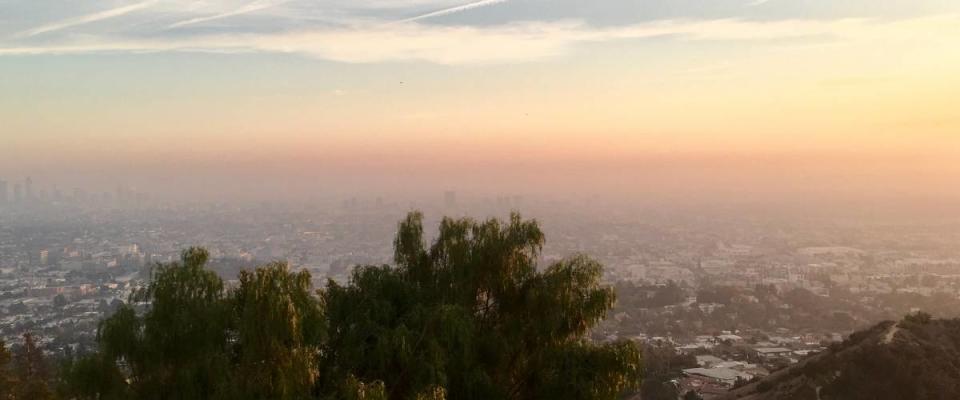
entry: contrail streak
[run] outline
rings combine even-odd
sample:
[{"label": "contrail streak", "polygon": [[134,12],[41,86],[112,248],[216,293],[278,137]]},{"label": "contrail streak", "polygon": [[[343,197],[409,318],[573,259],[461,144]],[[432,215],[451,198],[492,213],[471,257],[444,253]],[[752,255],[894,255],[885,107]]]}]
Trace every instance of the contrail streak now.
[{"label": "contrail streak", "polygon": [[177,28],[188,25],[226,18],[249,13],[276,6],[287,1],[278,1],[260,0],[248,4],[238,9],[229,12],[202,17],[193,18],[175,23],[168,26],[167,29]]},{"label": "contrail streak", "polygon": [[17,34],[18,37],[29,37],[45,33],[57,31],[71,27],[95,22],[124,15],[153,5],[159,2],[159,0],[148,0],[142,2],[99,12],[68,19],[37,27]]},{"label": "contrail streak", "polygon": [[442,16],[461,12],[474,9],[507,2],[508,0],[482,0],[471,3],[453,7],[432,12],[405,19],[397,22],[411,22],[424,19]]}]

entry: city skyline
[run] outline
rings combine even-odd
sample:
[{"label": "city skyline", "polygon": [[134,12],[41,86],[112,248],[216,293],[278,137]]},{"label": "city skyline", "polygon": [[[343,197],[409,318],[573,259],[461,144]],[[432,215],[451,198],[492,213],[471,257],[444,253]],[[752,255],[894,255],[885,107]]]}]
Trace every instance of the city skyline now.
[{"label": "city skyline", "polygon": [[960,1],[945,0],[0,0],[0,400],[121,399],[236,399],[495,400],[960,399],[960,106]]}]

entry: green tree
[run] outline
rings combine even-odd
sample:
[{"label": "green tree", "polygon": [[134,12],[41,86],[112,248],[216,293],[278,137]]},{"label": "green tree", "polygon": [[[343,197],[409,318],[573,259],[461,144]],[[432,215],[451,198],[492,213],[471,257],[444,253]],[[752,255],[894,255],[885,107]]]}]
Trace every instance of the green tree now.
[{"label": "green tree", "polygon": [[9,400],[13,397],[14,378],[11,369],[11,365],[12,357],[10,353],[7,349],[4,341],[0,339],[0,400]]},{"label": "green tree", "polygon": [[400,223],[395,242],[395,266],[358,267],[347,286],[330,281],[318,296],[312,292],[308,272],[291,272],[286,264],[274,263],[240,274],[237,285],[227,292],[217,275],[204,268],[209,254],[202,248],[185,250],[180,262],[156,266],[148,283],[100,324],[98,335],[99,350],[63,364],[63,397],[81,399],[278,399],[325,398],[371,400],[400,399],[432,400],[457,399],[613,399],[639,385],[641,372],[640,353],[633,343],[591,344],[584,337],[614,304],[614,291],[600,286],[601,265],[580,255],[540,269],[537,264],[544,237],[535,221],[524,221],[516,214],[507,222],[444,219],[435,243],[426,248],[420,214],[413,213]]},{"label": "green tree", "polygon": [[379,381],[372,383],[362,383],[353,376],[349,376],[337,389],[336,398],[344,400],[387,400],[387,395],[383,382]]},{"label": "green tree", "polygon": [[306,272],[291,273],[286,264],[277,263],[240,273],[238,286],[227,293],[219,276],[204,268],[208,257],[206,250],[194,248],[184,252],[180,262],[156,266],[147,286],[133,294],[129,305],[120,305],[113,315],[102,321],[98,332],[99,352],[80,358],[64,367],[65,393],[77,398],[200,399],[214,398],[297,399],[309,397],[315,385],[318,369],[316,364],[324,330],[324,318],[319,298],[312,292],[310,275]]},{"label": "green tree", "polygon": [[58,295],[54,297],[53,302],[54,307],[58,308],[62,308],[66,306],[68,304],[68,300],[66,298],[63,294],[58,294]]},{"label": "green tree", "polygon": [[427,249],[423,239],[422,215],[412,212],[399,226],[395,242],[395,266],[359,267],[346,287],[331,281],[322,293],[326,305],[330,336],[323,353],[326,383],[334,386],[352,376],[367,382],[383,381],[390,399],[414,398],[443,390],[444,396],[457,399],[612,398],[639,385],[641,370],[639,350],[631,343],[596,345],[584,341],[585,334],[604,317],[615,301],[612,289],[600,287],[601,265],[581,255],[538,270],[537,260],[545,238],[536,221],[524,221],[515,213],[507,223],[494,219],[479,223],[471,219],[443,219],[436,241]]},{"label": "green tree", "polygon": [[117,400],[131,398],[130,392],[122,373],[116,364],[102,354],[94,353],[74,359],[69,358],[61,365],[59,373],[60,377],[60,385],[58,392],[61,398],[84,400]]},{"label": "green tree", "polygon": [[235,324],[236,340],[235,353],[238,361],[234,388],[240,391],[233,397],[275,399],[299,399],[308,397],[316,381],[317,369],[316,363],[324,332],[322,310],[317,298],[311,293],[311,278],[308,272],[291,273],[286,263],[275,263],[257,269],[253,272],[244,271],[239,274],[239,285],[231,294],[230,298]]},{"label": "green tree", "polygon": [[703,400],[703,398],[700,394],[693,390],[689,390],[684,394],[683,399],[684,400]]},{"label": "green tree", "polygon": [[48,365],[42,350],[38,347],[32,334],[28,333],[23,335],[24,344],[15,357],[17,382],[14,390],[15,394],[14,399],[23,399],[38,400],[53,399],[53,393],[50,388],[49,384],[51,376]]},{"label": "green tree", "polygon": [[[227,316],[223,283],[216,274],[203,268],[209,256],[205,249],[192,248],[183,252],[180,262],[156,266],[149,284],[131,296],[131,305],[121,306],[114,315],[102,322],[99,331],[99,340],[103,354],[111,364],[124,366],[129,376],[133,392],[139,399],[197,399],[214,397],[218,387],[227,383],[224,378],[229,370],[226,350],[227,342]],[[134,305],[148,306],[148,311],[141,317],[135,312]],[[108,383],[110,377],[102,377]]]}]

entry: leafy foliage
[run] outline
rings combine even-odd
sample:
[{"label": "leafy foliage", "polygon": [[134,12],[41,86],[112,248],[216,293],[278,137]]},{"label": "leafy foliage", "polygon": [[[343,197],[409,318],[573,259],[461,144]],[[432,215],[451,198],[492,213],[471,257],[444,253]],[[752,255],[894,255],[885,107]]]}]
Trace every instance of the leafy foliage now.
[{"label": "leafy foliage", "polygon": [[131,303],[148,305],[149,309],[142,317],[137,316],[133,306],[124,306],[100,325],[100,339],[103,350],[108,358],[126,365],[132,382],[131,388],[136,397],[144,399],[186,398],[212,398],[229,369],[225,349],[227,333],[223,283],[216,274],[203,268],[209,255],[204,249],[192,248],[183,253],[181,262],[157,266],[148,286],[131,295]]},{"label": "leafy foliage", "polygon": [[282,399],[308,398],[317,376],[316,358],[323,335],[323,322],[321,308],[316,298],[311,295],[309,272],[291,273],[285,263],[275,263],[258,269],[254,272],[242,271],[239,277],[240,284],[231,294],[230,300],[236,337],[233,353],[236,361],[236,376],[234,388],[239,390],[235,397]]},{"label": "leafy foliage", "polygon": [[14,381],[11,366],[12,356],[7,349],[4,341],[0,340],[0,400],[7,400],[11,399],[13,394],[12,391]]},{"label": "leafy foliage", "polygon": [[102,354],[91,354],[77,359],[69,358],[61,365],[60,376],[61,383],[59,391],[62,398],[115,400],[126,399],[132,397],[120,369],[114,362]]},{"label": "leafy foliage", "polygon": [[695,356],[678,353],[675,348],[667,343],[659,345],[648,345],[643,349],[644,377],[640,392],[643,399],[652,400],[676,400],[680,395],[677,386],[671,382],[680,377],[682,369],[698,367]]},{"label": "leafy foliage", "polygon": [[50,371],[42,351],[37,347],[33,334],[27,333],[24,336],[24,343],[22,349],[17,353],[15,358],[16,368],[16,386],[14,390],[14,399],[20,399],[43,400],[53,398],[53,393],[49,387]]},{"label": "leafy foliage", "polygon": [[417,398],[442,386],[447,397],[460,399],[565,398],[615,398],[621,391],[638,386],[641,371],[639,352],[631,343],[595,345],[584,342],[583,337],[614,304],[613,290],[599,287],[601,265],[585,257],[574,257],[538,271],[536,262],[545,239],[537,224],[513,214],[508,222],[443,219],[436,241],[427,249],[423,239],[422,215],[413,213],[400,223],[395,243],[395,267],[372,266],[356,269],[348,287],[331,282],[323,293],[331,335],[324,352],[325,375],[331,385],[352,375],[366,381],[384,381],[391,399]]},{"label": "leafy foliage", "polygon": [[61,375],[64,397],[82,399],[279,399],[334,398],[365,400],[406,399],[426,400],[459,399],[612,399],[640,385],[640,352],[633,343],[591,344],[584,338],[614,304],[614,291],[600,286],[601,265],[580,255],[539,270],[537,261],[545,239],[537,224],[513,214],[508,222],[443,219],[436,240],[428,249],[423,239],[422,216],[414,212],[400,223],[395,242],[395,266],[369,266],[357,268],[347,286],[331,281],[317,295],[312,292],[309,272],[291,272],[285,263],[275,263],[240,273],[237,285],[227,291],[219,276],[205,267],[209,253],[196,247],[184,252],[180,261],[155,267],[150,283],[101,323],[98,334],[99,352],[65,362]]}]

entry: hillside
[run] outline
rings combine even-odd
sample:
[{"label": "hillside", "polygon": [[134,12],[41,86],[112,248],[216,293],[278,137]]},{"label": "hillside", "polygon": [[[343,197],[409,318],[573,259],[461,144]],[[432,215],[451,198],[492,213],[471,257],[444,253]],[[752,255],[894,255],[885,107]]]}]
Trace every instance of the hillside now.
[{"label": "hillside", "polygon": [[843,343],[832,346],[828,351],[773,374],[764,379],[731,392],[722,400],[841,399],[960,399],[960,319],[935,320],[923,313],[909,316],[898,322],[888,321],[852,335]]}]

